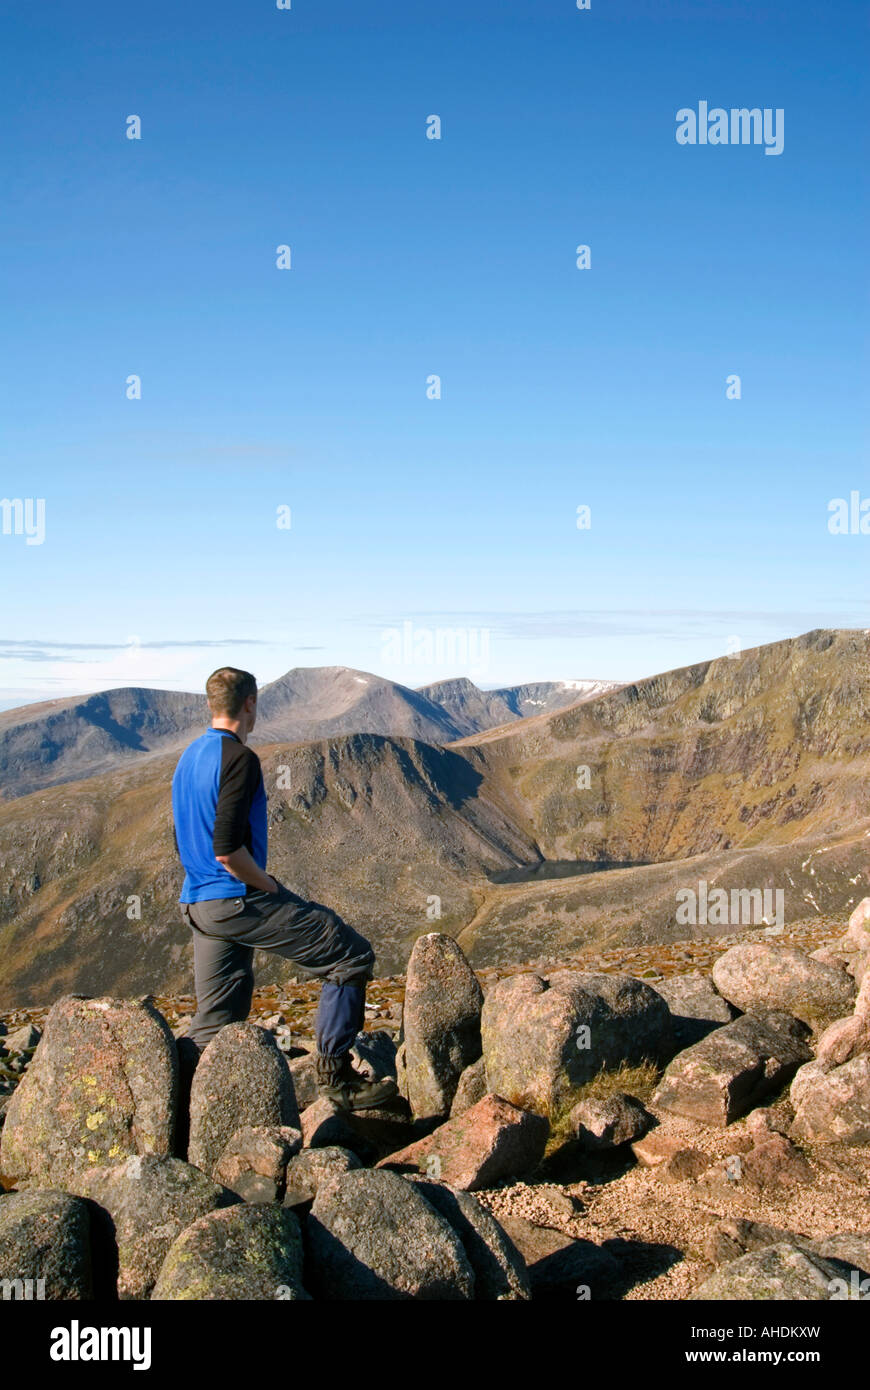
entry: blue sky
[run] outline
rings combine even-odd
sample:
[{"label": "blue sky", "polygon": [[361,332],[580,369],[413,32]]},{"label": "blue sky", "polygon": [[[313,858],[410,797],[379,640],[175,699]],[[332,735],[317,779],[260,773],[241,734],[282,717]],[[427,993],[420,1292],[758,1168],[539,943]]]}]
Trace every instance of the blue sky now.
[{"label": "blue sky", "polygon": [[[225,660],[272,679],[294,665],[343,664],[416,684],[464,672],[485,685],[577,677],[629,679],[820,626],[868,627],[868,535],[829,533],[829,501],[870,490],[866,456],[867,31],[862,3],[596,0],[583,12],[570,0],[441,0],[439,4],[296,0],[288,12],[265,0],[36,7],[16,0],[0,21],[3,359],[0,375],[0,497],[46,499],[43,544],[0,534],[0,705],[129,684],[194,689]],[[784,149],[677,145],[676,111],[709,105],[784,109]],[[740,375],[742,399],[726,399],[726,377]],[[576,269],[578,244],[591,246],[591,269]],[[130,114],[141,117],[142,140],[125,138]],[[129,375],[141,376],[141,400],[126,399]],[[277,247],[287,244],[293,268],[276,269]],[[425,138],[431,114],[442,120],[441,140]],[[441,376],[441,400],[425,394],[430,375]],[[277,507],[291,508],[290,530],[276,527]],[[590,529],[577,530],[579,505],[591,507]],[[394,632],[413,633],[396,655]]]}]

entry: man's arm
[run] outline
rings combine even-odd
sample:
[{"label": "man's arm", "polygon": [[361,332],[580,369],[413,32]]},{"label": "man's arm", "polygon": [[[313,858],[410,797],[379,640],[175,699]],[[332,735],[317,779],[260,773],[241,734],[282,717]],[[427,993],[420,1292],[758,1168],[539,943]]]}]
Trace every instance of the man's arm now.
[{"label": "man's arm", "polygon": [[255,795],[259,789],[262,777],[259,760],[254,753],[243,745],[232,742],[227,750],[220,780],[213,835],[213,847],[216,859],[235,877],[248,886],[270,893],[278,892],[277,882],[257,865],[246,844],[250,809]]},{"label": "man's arm", "polygon": [[229,854],[216,855],[216,859],[234,876],[247,885],[272,894],[278,892],[277,882],[262,870],[258,866],[247,848],[243,846]]}]

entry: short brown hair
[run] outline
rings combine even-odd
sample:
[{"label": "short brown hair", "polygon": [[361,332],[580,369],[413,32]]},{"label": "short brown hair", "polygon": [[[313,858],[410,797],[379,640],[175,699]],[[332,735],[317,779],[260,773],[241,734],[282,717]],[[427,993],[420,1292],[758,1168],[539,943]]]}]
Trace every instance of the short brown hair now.
[{"label": "short brown hair", "polygon": [[234,718],[239,714],[247,697],[257,694],[257,681],[251,673],[231,667],[221,667],[212,673],[206,683],[206,692],[209,708],[213,714],[222,715]]}]

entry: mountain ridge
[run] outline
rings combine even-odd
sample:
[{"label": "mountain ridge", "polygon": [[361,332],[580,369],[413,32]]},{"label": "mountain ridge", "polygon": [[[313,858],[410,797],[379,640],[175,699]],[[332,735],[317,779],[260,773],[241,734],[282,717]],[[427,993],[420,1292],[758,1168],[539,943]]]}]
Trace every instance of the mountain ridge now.
[{"label": "mountain ridge", "polygon": [[[864,632],[819,631],[726,658],[656,675],[578,705],[447,745],[367,733],[282,744],[252,742],[261,759],[269,799],[270,865],[288,886],[337,910],[371,937],[381,975],[401,970],[415,936],[435,929],[460,937],[476,965],[567,954],[578,945],[694,938],[700,932],[675,921],[675,889],[704,879],[736,888],[782,888],[788,920],[842,911],[867,894],[870,811],[870,640]],[[190,981],[189,940],[176,904],[182,876],[172,840],[169,785],[176,756],[167,751],[85,781],[66,783],[0,804],[0,1005],[72,989],[172,989]],[[550,882],[534,879],[542,863],[592,865],[584,875]],[[260,978],[284,978],[293,967],[260,955]],[[529,873],[527,882],[495,883],[493,877],[514,868]]]},{"label": "mountain ridge", "polygon": [[[79,780],[179,746],[209,722],[205,695],[127,686],[79,697],[55,699],[0,712],[0,787],[6,800],[46,787]],[[260,688],[257,742],[294,742],[358,732],[417,738],[435,744],[448,744],[472,730],[493,727],[488,702],[481,692],[479,721],[454,717],[451,709],[426,695],[427,687],[415,690],[371,673],[340,666],[294,668]],[[516,690],[515,708],[520,711],[526,690],[546,690],[566,683],[540,683],[533,687],[509,687],[498,693],[506,722],[523,716],[512,711],[509,701]]]}]

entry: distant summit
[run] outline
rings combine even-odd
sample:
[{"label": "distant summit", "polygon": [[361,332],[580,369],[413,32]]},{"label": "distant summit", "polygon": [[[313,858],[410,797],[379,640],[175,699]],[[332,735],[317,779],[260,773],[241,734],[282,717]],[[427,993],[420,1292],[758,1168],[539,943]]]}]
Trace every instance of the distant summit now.
[{"label": "distant summit", "polygon": [[[261,688],[259,718],[251,744],[302,742],[355,733],[410,738],[438,746],[535,714],[560,709],[613,687],[608,682],[547,682],[495,691],[480,691],[470,680],[458,679],[415,690],[370,673],[340,666],[295,668]],[[209,723],[205,695],[130,687],[85,696],[45,701],[0,712],[0,787],[5,800],[125,767],[136,760],[178,749]]]},{"label": "distant summit", "polygon": [[618,682],[598,680],[578,680],[555,682],[542,682],[484,691],[466,678],[456,678],[421,687],[419,692],[444,708],[466,736],[536,715],[550,713],[609,692],[620,687]]}]

